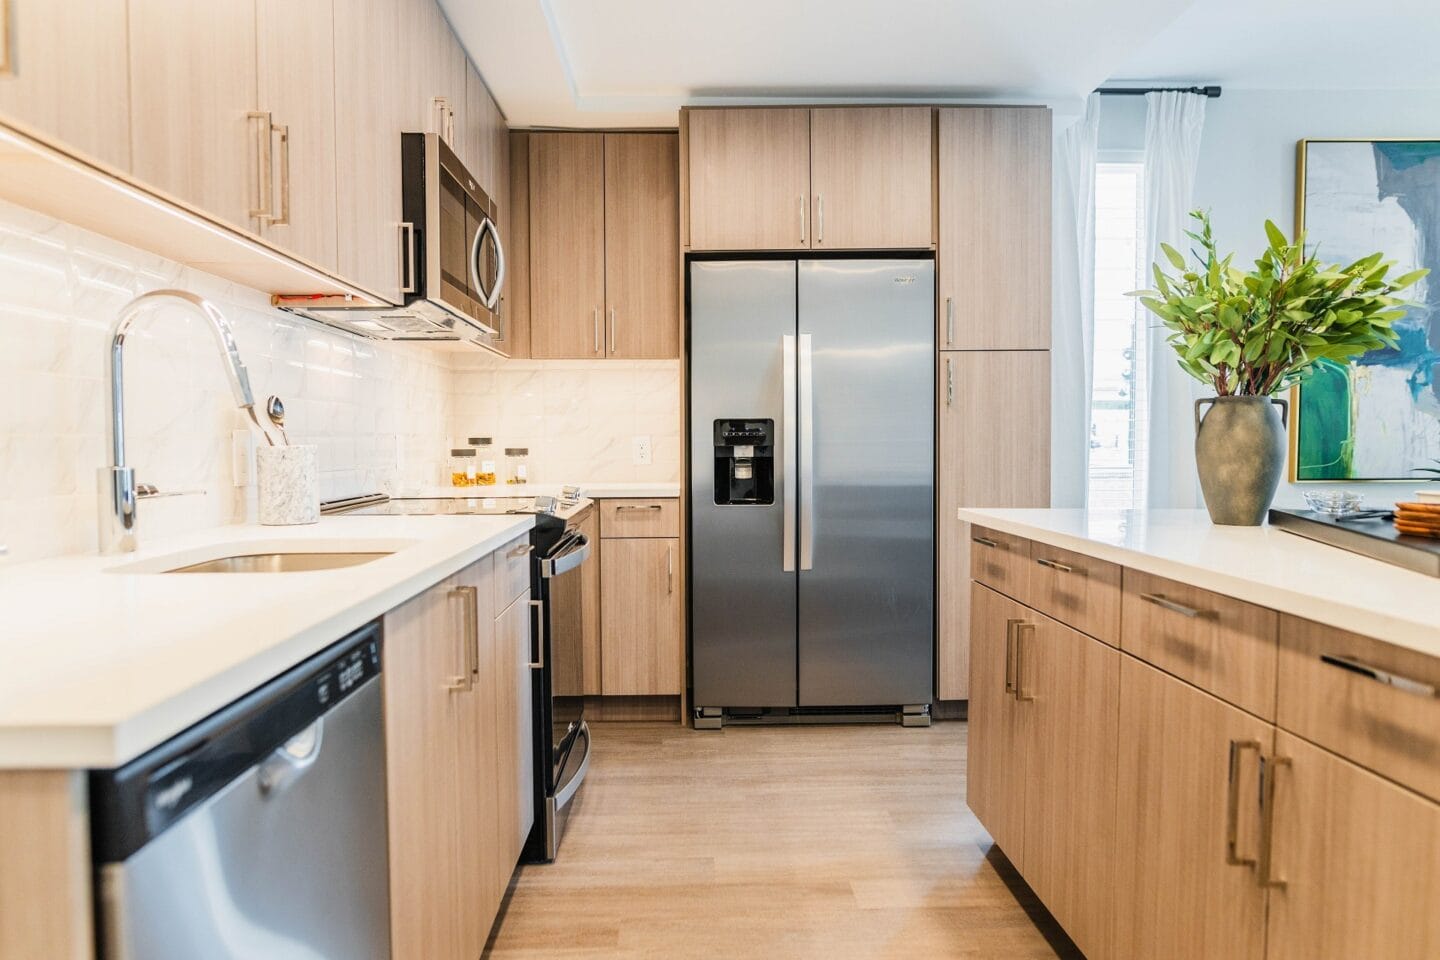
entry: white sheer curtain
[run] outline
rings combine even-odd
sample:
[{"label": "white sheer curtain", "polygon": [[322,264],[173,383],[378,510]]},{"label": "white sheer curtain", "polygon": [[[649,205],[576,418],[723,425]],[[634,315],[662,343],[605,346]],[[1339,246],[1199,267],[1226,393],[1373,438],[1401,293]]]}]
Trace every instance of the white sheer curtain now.
[{"label": "white sheer curtain", "polygon": [[1052,505],[1058,507],[1085,507],[1087,494],[1094,359],[1095,247],[1095,183],[1100,115],[1100,94],[1090,94],[1082,117],[1059,135],[1054,150],[1052,355],[1052,426]]},{"label": "white sheer curtain", "polygon": [[[1189,218],[1206,105],[1205,96],[1178,92],[1146,93],[1147,111],[1144,154],[1146,243],[1150,254],[1148,261],[1166,263],[1159,250],[1161,241],[1185,253],[1192,246],[1185,234],[1191,223]],[[1147,313],[1149,360],[1147,471],[1148,506],[1152,508],[1194,508],[1201,504],[1194,458],[1193,400],[1201,394],[1201,387],[1181,370],[1166,339],[1167,331],[1153,315]],[[1146,286],[1152,282],[1147,269]]]}]

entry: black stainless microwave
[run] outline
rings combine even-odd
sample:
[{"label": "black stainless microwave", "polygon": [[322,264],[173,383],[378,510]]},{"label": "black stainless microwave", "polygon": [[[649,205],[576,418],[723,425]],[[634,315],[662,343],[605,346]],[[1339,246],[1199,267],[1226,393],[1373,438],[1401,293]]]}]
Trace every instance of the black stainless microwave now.
[{"label": "black stainless microwave", "polygon": [[505,255],[498,227],[499,209],[438,133],[402,133],[401,138],[402,164],[402,197],[401,248],[402,304],[388,308],[354,307],[277,297],[277,305],[336,327],[373,339],[456,341],[473,343],[503,354],[507,352],[502,293],[505,279]]}]

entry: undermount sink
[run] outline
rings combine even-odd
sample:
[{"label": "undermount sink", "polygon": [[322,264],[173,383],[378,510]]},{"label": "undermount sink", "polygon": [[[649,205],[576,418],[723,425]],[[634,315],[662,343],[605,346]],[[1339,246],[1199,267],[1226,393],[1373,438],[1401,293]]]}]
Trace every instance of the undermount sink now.
[{"label": "undermount sink", "polygon": [[361,565],[393,554],[389,552],[341,552],[325,553],[319,552],[287,553],[279,552],[249,554],[223,557],[161,571],[165,573],[278,573],[328,570]]}]

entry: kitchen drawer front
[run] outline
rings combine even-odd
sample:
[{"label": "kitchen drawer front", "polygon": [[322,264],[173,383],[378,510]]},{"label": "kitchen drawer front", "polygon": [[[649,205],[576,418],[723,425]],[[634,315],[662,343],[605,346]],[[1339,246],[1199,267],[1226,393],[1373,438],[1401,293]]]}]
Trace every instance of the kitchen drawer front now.
[{"label": "kitchen drawer front", "polygon": [[599,501],[601,518],[600,533],[602,538],[671,538],[679,536],[679,499],[663,498],[659,499],[610,499]]},{"label": "kitchen drawer front", "polygon": [[972,579],[1023,603],[1026,599],[1028,578],[1032,564],[1029,558],[1029,542],[1025,538],[974,525],[971,529],[971,575]]},{"label": "kitchen drawer front", "polygon": [[1024,600],[1027,605],[1077,630],[1112,646],[1118,646],[1120,638],[1121,569],[1118,565],[1032,540],[1029,545],[1030,566]]},{"label": "kitchen drawer front", "polygon": [[531,585],[531,558],[532,546],[530,537],[527,533],[496,550],[494,554],[494,613],[497,617],[516,599],[529,593]]},{"label": "kitchen drawer front", "polygon": [[1259,717],[1274,720],[1278,618],[1274,611],[1127,568],[1123,574],[1121,647],[1129,653]]},{"label": "kitchen drawer front", "polygon": [[1282,616],[1280,622],[1277,725],[1440,802],[1440,660],[1296,617]]}]

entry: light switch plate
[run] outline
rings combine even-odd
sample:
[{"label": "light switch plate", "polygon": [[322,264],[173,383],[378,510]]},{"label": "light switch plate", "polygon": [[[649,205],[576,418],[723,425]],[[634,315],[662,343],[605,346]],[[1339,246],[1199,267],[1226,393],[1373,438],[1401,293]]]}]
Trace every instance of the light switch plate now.
[{"label": "light switch plate", "polygon": [[635,435],[632,439],[632,460],[634,465],[650,465],[652,461],[652,445],[650,435]]},{"label": "light switch plate", "polygon": [[255,484],[254,437],[249,429],[232,431],[232,463],[233,485],[239,489]]}]

